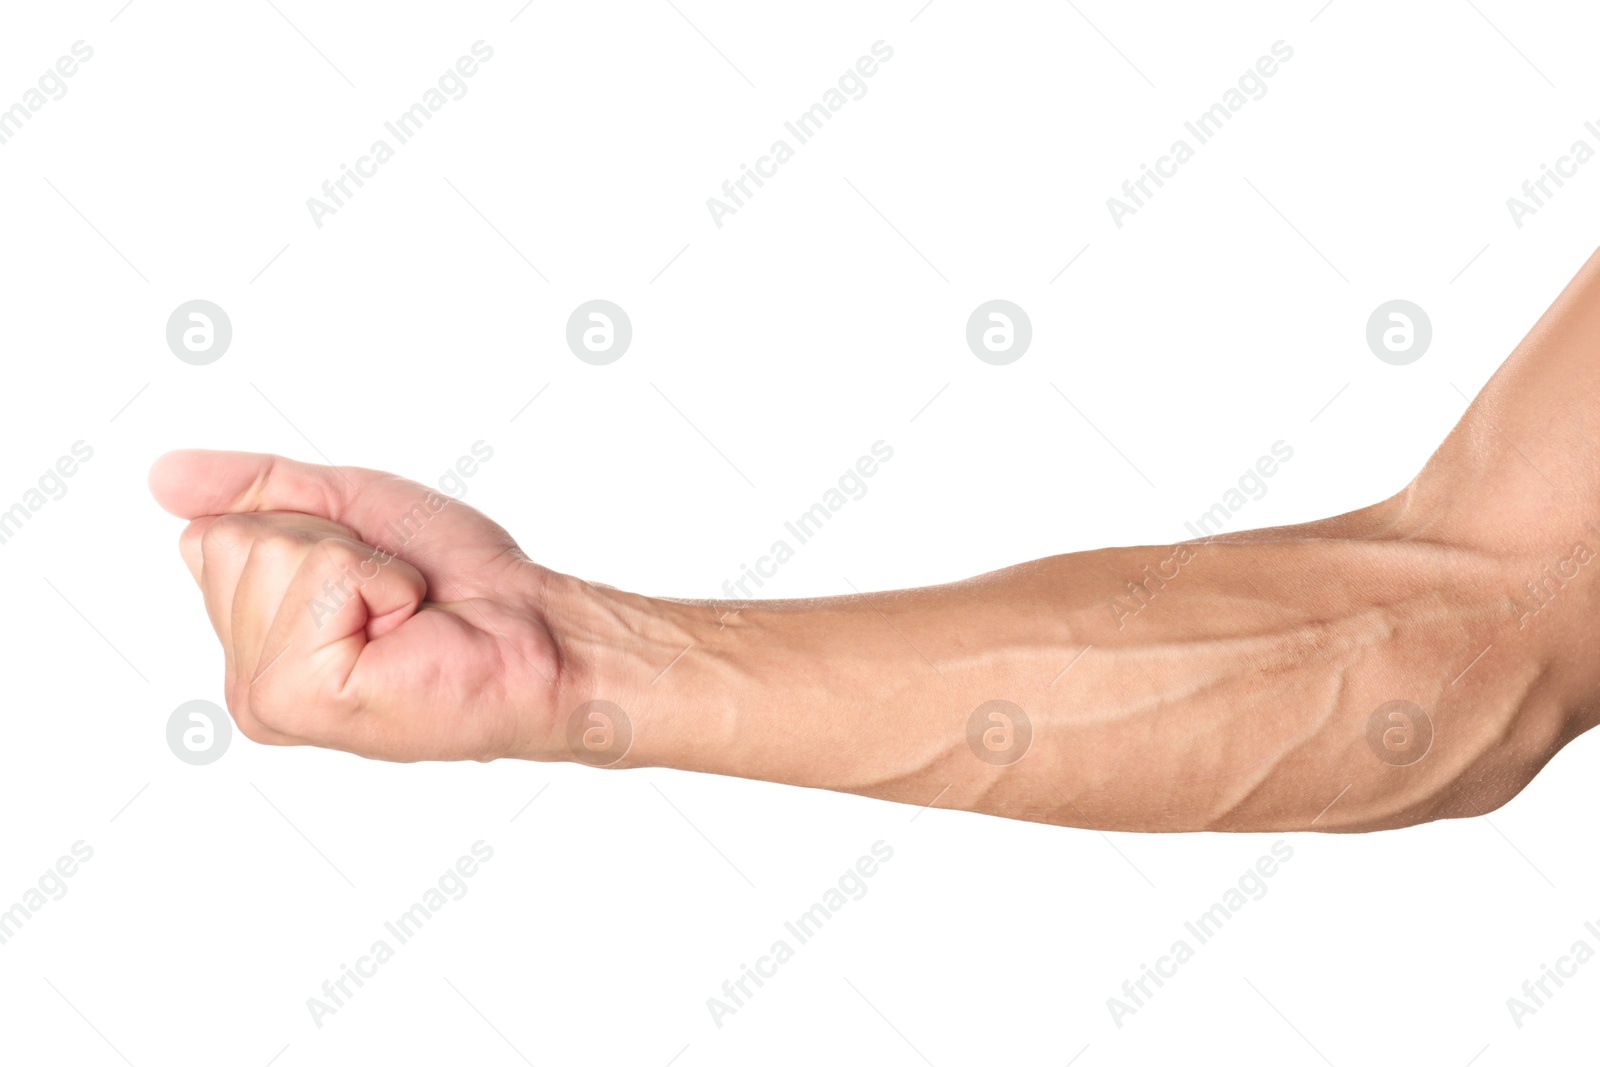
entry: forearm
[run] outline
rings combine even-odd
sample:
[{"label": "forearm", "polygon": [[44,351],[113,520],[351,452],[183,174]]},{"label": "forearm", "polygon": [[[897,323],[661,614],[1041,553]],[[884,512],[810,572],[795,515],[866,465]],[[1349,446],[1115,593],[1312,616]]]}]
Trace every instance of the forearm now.
[{"label": "forearm", "polygon": [[[569,659],[567,699],[611,699],[633,719],[632,749],[617,765],[665,765],[1103,829],[1371,829],[1481,813],[1507,801],[1568,741],[1598,720],[1600,603],[1588,564],[1600,550],[1600,362],[1600,255],[1590,260],[1490,382],[1416,481],[1376,507],[1302,526],[1231,534],[1185,548],[1115,549],[1050,558],[945,587],[809,601],[741,604],[665,602],[567,582],[561,633]],[[993,751],[968,742],[975,712],[993,700],[1017,705],[1032,729],[1026,750]],[[1390,741],[1422,744],[1383,710],[1406,701],[1426,747],[1392,752]],[[1006,746],[1006,721],[979,712],[975,732]]]},{"label": "forearm", "polygon": [[[1503,560],[1438,544],[1304,534],[1287,539],[1108,550],[1049,558],[952,585],[818,600],[739,604],[661,601],[581,585],[567,646],[575,694],[620,705],[632,721],[632,747],[617,766],[659,765],[854,792],[887,799],[1102,829],[1148,830],[1370,829],[1493,807],[1506,761],[1541,765],[1568,734],[1568,679],[1548,663],[1547,649],[1508,628]],[[1403,765],[1370,747],[1367,721],[1389,700],[1412,701],[1440,726],[1425,758]],[[1504,654],[1454,684],[1457,675],[1489,640],[1501,641]],[[992,700],[1019,707],[1032,731],[1002,705],[978,712]]]}]

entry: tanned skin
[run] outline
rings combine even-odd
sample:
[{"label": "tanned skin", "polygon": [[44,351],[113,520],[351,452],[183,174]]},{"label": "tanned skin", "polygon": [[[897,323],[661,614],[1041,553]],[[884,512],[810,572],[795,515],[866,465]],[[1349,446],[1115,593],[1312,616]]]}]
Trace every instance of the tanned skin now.
[{"label": "tanned skin", "polygon": [[944,586],[810,600],[734,602],[672,600],[629,593],[549,570],[524,555],[506,531],[476,510],[390,474],[235,452],[175,451],[151,471],[151,490],[165,509],[189,521],[179,543],[224,649],[227,705],[244,735],[263,744],[311,744],[394,761],[515,758],[681,768],[1079,827],[1136,831],[1368,831],[1481,814],[1504,804],[1600,715],[1600,462],[1600,254],[1596,254],[1501,367],[1424,469],[1398,494],[1371,507],[1309,524],[1226,535],[1179,547],[1183,561],[1138,614],[1120,617],[1107,603],[1175,553],[1174,546],[1116,548],[1049,557]]}]

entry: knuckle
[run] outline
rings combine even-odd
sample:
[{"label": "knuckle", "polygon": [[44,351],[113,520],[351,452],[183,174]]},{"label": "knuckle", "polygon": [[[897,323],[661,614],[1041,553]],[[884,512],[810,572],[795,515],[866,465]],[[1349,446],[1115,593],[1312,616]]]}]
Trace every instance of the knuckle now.
[{"label": "knuckle", "polygon": [[195,520],[188,523],[181,532],[179,538],[180,551],[186,551],[192,547],[197,548],[203,546],[203,534],[210,523],[200,520]]},{"label": "knuckle", "polygon": [[273,569],[283,569],[297,566],[317,540],[305,531],[289,528],[269,527],[258,532],[250,547],[250,562]]},{"label": "knuckle", "polygon": [[200,537],[203,554],[209,558],[236,556],[247,550],[255,535],[256,525],[250,516],[242,514],[229,514],[219,516],[208,525]]},{"label": "knuckle", "polygon": [[328,537],[320,540],[317,549],[326,568],[334,571],[354,570],[368,565],[368,561],[382,558],[378,550],[340,537]]}]

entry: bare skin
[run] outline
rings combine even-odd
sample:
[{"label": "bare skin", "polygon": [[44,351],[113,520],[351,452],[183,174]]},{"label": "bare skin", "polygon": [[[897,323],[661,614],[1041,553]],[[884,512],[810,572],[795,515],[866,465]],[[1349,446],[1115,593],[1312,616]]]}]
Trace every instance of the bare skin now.
[{"label": "bare skin", "polygon": [[514,758],[689,769],[1086,828],[1144,831],[1366,831],[1486,813],[1514,797],[1564,744],[1600,721],[1600,463],[1600,254],[1596,254],[1504,364],[1424,469],[1402,492],[1372,507],[1310,524],[1234,534],[1185,545],[1110,549],[1051,557],[944,586],[804,601],[692,602],[635,595],[551,571],[526,558],[504,529],[473,509],[390,474],[241,453],[182,451],[160,458],[150,488],[164,508],[190,521],[179,543],[225,651],[227,704],[244,735],[263,744],[313,744],[393,761]]}]

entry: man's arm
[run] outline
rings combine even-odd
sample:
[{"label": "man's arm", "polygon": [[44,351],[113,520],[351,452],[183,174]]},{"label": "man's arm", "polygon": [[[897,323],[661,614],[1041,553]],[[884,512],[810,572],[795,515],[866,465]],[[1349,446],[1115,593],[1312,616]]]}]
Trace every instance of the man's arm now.
[{"label": "man's arm", "polygon": [[[1499,559],[1471,550],[1421,541],[1300,536],[1289,540],[1108,550],[1049,558],[948,586],[811,601],[688,605],[579,586],[555,610],[574,624],[564,642],[570,705],[601,699],[622,708],[632,726],[632,746],[618,765],[658,765],[841,790],[890,799],[1098,829],[1143,830],[1374,829],[1484,811],[1509,799],[1568,737],[1570,679],[1543,644],[1517,628],[1506,595],[1516,584]],[[1127,614],[1129,581],[1151,590],[1137,614]]]},{"label": "man's arm", "polygon": [[152,470],[152,488],[166,508],[192,520],[181,543],[226,651],[229,705],[246,735],[274,743],[315,743],[389,759],[525,757],[613,766],[669,766],[1104,830],[1370,830],[1483,813],[1513,797],[1566,742],[1593,724],[1600,665],[1595,608],[1600,490],[1600,263],[1592,259],[1491,382],[1420,476],[1400,494],[1369,509],[1302,526],[1242,533],[1181,545],[1104,550],[1047,558],[947,586],[804,601],[696,602],[638,596],[551,572],[522,556],[505,532],[474,510],[388,475],[233,453],[171,453]]}]

